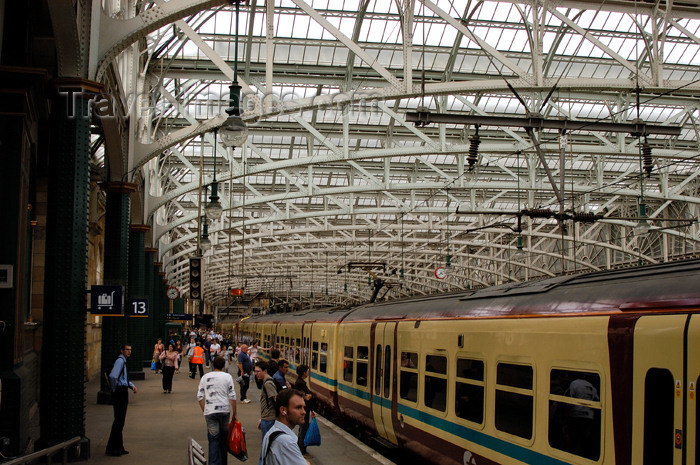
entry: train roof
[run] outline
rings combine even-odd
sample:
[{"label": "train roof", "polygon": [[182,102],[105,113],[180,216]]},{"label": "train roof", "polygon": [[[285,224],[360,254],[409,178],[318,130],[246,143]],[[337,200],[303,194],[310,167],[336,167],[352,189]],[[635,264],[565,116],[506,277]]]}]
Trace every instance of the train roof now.
[{"label": "train roof", "polygon": [[564,276],[535,281],[508,284],[446,295],[438,295],[402,301],[396,301],[360,307],[346,317],[346,321],[374,319],[423,319],[515,317],[608,313],[681,307],[700,306],[700,260],[689,260],[628,269]]},{"label": "train roof", "polygon": [[307,311],[251,317],[248,322],[321,322],[407,319],[412,320],[470,318],[485,318],[588,315],[618,313],[634,311],[675,310],[700,307],[700,260],[694,259],[624,269],[563,276],[540,280],[506,284],[482,289],[363,305],[359,307]]},{"label": "train roof", "polygon": [[337,307],[331,308],[311,310],[312,309],[289,313],[277,313],[262,315],[257,315],[244,320],[248,323],[270,323],[280,321],[305,323],[303,322],[337,322],[343,320],[344,317],[354,309],[348,307]]}]

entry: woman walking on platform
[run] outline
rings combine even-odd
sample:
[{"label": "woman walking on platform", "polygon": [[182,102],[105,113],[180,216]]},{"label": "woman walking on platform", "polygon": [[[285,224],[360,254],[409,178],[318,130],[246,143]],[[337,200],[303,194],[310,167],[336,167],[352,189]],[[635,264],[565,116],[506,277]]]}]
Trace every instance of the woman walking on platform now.
[{"label": "woman walking on platform", "polygon": [[165,351],[165,348],[161,338],[158,338],[154,348],[153,358],[156,362],[156,368],[155,373],[157,374],[162,367],[161,356]]},{"label": "woman walking on platform", "polygon": [[160,358],[163,362],[163,369],[162,367],[163,377],[162,384],[164,393],[170,393],[172,389],[172,383],[174,372],[179,369],[178,356],[180,355],[174,349],[172,344],[170,344],[167,351],[161,354]]}]

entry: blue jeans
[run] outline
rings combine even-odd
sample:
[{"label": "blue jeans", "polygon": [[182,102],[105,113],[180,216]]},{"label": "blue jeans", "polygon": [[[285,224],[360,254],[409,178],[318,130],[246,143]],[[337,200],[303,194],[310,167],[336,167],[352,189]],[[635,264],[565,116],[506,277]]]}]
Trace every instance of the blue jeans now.
[{"label": "blue jeans", "polygon": [[[261,424],[262,440],[266,436],[267,432],[271,429],[275,422],[275,420],[261,420]],[[259,465],[262,465],[262,456],[263,452],[261,449],[261,453],[259,461]]]},{"label": "blue jeans", "polygon": [[227,440],[230,412],[216,413],[205,416],[207,427],[208,449],[208,461],[209,465],[227,465],[227,455],[228,451]]}]

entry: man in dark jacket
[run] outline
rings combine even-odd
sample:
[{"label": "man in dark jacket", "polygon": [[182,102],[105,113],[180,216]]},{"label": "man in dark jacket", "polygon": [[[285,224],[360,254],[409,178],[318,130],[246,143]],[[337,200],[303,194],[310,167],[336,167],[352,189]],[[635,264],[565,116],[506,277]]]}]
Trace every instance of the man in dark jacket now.
[{"label": "man in dark jacket", "polygon": [[251,401],[246,396],[249,388],[251,372],[253,372],[254,366],[252,361],[248,355],[248,346],[244,344],[240,347],[240,352],[237,359],[240,378],[241,398],[241,402],[245,404],[249,403]]},{"label": "man in dark jacket", "polygon": [[306,448],[304,445],[304,439],[308,430],[310,418],[315,417],[315,413],[313,411],[313,395],[307,384],[306,380],[309,376],[310,371],[308,366],[303,364],[297,365],[297,379],[293,387],[293,389],[304,393],[305,409],[306,410],[304,423],[300,425],[298,436],[298,445],[302,453],[303,454],[307,454]]}]

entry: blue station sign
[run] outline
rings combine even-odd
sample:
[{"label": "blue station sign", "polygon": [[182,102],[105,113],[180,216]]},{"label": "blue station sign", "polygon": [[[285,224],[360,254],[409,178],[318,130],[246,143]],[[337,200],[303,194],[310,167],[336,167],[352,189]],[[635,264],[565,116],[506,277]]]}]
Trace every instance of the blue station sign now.
[{"label": "blue station sign", "polygon": [[170,313],[166,314],[166,320],[173,321],[192,321],[192,316],[191,314],[181,313]]}]

